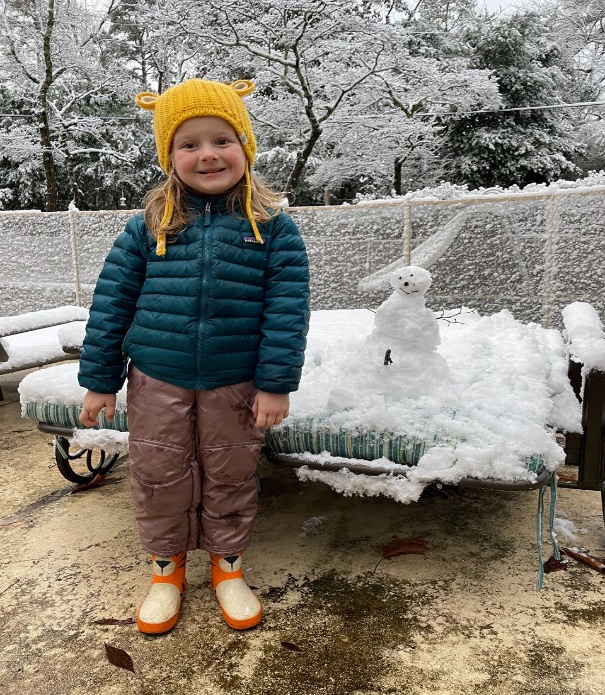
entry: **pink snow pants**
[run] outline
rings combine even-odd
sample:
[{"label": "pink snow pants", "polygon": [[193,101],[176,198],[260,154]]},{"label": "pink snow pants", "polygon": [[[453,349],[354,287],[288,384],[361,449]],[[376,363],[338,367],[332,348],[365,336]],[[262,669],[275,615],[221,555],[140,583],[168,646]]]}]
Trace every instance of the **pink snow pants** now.
[{"label": "pink snow pants", "polygon": [[143,547],[151,553],[166,557],[188,550],[203,549],[218,554],[236,554],[248,546],[257,509],[257,486],[255,474],[265,433],[255,426],[252,408],[256,390],[252,381],[203,391],[189,390],[148,377],[130,364],[127,397],[131,483],[135,514]]}]

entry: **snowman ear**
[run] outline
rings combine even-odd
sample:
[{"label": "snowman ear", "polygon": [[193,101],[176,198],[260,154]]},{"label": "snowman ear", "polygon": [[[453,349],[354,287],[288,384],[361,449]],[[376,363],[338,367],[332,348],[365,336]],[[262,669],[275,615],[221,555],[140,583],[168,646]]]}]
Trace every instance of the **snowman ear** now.
[{"label": "snowman ear", "polygon": [[135,103],[140,107],[147,110],[152,110],[155,108],[159,95],[155,93],[148,92],[144,92],[138,94],[135,98]]},{"label": "snowman ear", "polygon": [[230,85],[238,94],[241,98],[251,93],[256,89],[254,83],[248,80],[237,80]]}]

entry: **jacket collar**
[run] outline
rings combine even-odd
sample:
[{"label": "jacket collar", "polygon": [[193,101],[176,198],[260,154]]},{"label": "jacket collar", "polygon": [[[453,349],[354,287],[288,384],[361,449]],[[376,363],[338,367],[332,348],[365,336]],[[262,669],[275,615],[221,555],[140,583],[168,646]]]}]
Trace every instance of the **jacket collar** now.
[{"label": "jacket collar", "polygon": [[187,192],[185,195],[185,201],[188,207],[199,213],[203,213],[206,209],[208,204],[210,204],[210,209],[215,212],[227,212],[228,208],[227,198],[222,195],[215,195],[207,196],[191,192]]}]

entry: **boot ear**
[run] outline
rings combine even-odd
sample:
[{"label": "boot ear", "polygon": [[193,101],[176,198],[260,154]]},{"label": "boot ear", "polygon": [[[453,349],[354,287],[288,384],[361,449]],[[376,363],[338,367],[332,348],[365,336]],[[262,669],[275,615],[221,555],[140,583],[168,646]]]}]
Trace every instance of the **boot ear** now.
[{"label": "boot ear", "polygon": [[155,93],[148,92],[144,92],[139,94],[135,97],[135,103],[140,107],[147,110],[153,110],[159,97],[159,95]]},{"label": "boot ear", "polygon": [[237,80],[230,85],[238,94],[241,98],[253,92],[255,88],[254,83],[248,80]]}]

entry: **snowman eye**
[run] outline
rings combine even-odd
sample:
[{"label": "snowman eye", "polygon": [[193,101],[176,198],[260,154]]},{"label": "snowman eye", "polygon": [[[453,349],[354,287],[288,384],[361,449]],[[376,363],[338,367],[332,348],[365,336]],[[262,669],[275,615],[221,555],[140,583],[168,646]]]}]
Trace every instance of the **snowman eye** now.
[{"label": "snowman eye", "polygon": [[408,286],[409,284],[410,283],[406,282],[405,281],[404,286]]},{"label": "snowman eye", "polygon": [[397,279],[401,280],[402,278],[402,276],[398,276],[400,277]]}]

